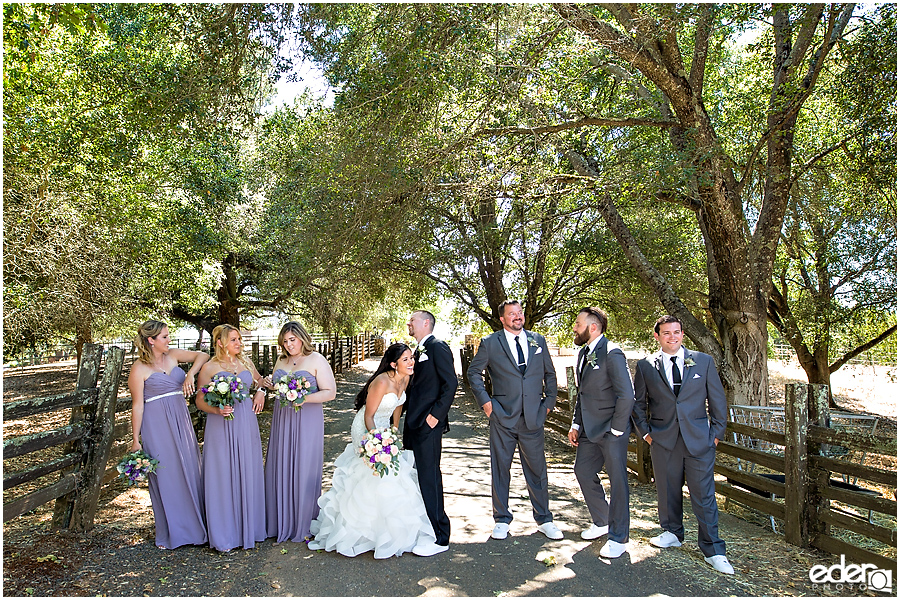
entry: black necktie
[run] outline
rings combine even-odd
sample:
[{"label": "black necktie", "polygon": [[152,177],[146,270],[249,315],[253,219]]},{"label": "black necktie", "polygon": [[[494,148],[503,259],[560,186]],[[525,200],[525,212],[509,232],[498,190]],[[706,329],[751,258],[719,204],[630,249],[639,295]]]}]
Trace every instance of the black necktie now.
[{"label": "black necktie", "polygon": [[671,359],[673,365],[672,370],[673,391],[676,396],[680,395],[679,394],[682,380],[681,374],[678,367],[677,360],[677,356],[672,356]]},{"label": "black necktie", "polygon": [[580,382],[583,377],[583,372],[587,363],[586,359],[588,352],[588,347],[589,346],[585,345],[580,352],[579,366],[578,370],[579,380]]},{"label": "black necktie", "polygon": [[524,353],[520,343],[519,336],[515,336],[516,345],[518,357],[518,365],[520,372],[524,375],[526,369],[526,365]]}]

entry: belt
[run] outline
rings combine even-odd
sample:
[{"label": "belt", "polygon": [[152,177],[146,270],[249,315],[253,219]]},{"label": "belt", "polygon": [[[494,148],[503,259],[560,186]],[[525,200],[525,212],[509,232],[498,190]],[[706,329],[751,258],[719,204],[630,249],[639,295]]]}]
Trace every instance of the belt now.
[{"label": "belt", "polygon": [[174,391],[168,393],[157,395],[150,398],[144,400],[145,404],[161,398],[178,395],[183,395],[183,391]]}]

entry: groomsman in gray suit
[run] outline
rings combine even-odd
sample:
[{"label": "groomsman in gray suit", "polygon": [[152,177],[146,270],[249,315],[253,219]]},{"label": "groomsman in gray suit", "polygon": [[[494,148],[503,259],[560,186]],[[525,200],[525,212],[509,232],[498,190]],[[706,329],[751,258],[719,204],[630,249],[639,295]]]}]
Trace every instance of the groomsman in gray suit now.
[{"label": "groomsman in gray suit", "polygon": [[[625,356],[621,349],[605,337],[608,321],[606,313],[599,308],[585,307],[578,314],[573,329],[575,345],[582,345],[577,364],[576,375],[578,385],[572,425],[568,435],[570,442],[577,447],[574,469],[593,522],[581,535],[582,539],[592,540],[608,534],[607,543],[600,549],[600,557],[617,558],[626,551],[630,527],[627,452],[634,398],[634,392]],[[610,496],[608,503],[598,474],[604,465],[609,478]]]},{"label": "groomsman in gray suit", "polygon": [[[507,301],[498,306],[498,315],[504,328],[485,337],[467,371],[470,387],[489,419],[493,512],[495,526],[491,535],[495,539],[507,538],[512,515],[508,507],[510,472],[514,451],[518,448],[535,520],[541,532],[551,539],[563,539],[563,534],[554,523],[549,507],[548,479],[544,449],[544,421],[555,404],[557,392],[557,379],[545,340],[541,335],[523,329],[524,317],[519,301]],[[489,371],[493,395],[488,395],[484,382],[484,370]]]},{"label": "groomsman in gray suit", "polygon": [[684,539],[682,486],[687,483],[693,510],[698,522],[698,544],[708,563],[719,572],[730,574],[734,572],[725,555],[725,544],[718,534],[718,511],[715,496],[714,478],[715,448],[726,432],[727,407],[724,389],[711,356],[683,348],[683,325],[677,317],[666,315],[657,319],[653,335],[660,344],[661,352],[643,359],[638,363],[634,381],[635,401],[633,416],[635,426],[640,435],[649,443],[658,496],[658,512],[663,533],[650,539],[650,543],[661,548],[681,546]]}]

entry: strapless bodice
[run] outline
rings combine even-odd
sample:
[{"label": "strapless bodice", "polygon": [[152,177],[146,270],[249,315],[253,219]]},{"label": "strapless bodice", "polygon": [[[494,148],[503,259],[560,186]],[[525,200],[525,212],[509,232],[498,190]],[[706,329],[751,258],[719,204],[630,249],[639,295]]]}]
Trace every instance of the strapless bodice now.
[{"label": "strapless bodice", "polygon": [[[385,394],[382,398],[378,408],[375,413],[374,418],[375,426],[379,428],[390,427],[392,415],[395,409],[403,404],[406,399],[405,390],[399,397],[393,392]],[[359,409],[351,427],[351,437],[352,441],[355,445],[360,443],[368,430],[365,424],[365,405]]]},{"label": "strapless bodice", "polygon": [[169,394],[175,392],[181,393],[183,384],[185,379],[185,373],[180,366],[175,366],[168,374],[161,372],[153,372],[144,382],[144,400],[151,399],[164,394]]}]

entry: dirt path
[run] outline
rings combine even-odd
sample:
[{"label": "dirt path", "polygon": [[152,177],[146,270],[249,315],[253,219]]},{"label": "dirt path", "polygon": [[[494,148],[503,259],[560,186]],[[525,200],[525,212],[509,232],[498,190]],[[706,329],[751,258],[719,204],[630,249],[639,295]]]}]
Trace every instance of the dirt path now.
[{"label": "dirt path", "polygon": [[[577,535],[590,521],[571,468],[574,452],[559,441],[548,441],[551,508],[566,539],[552,542],[536,530],[518,462],[514,463],[510,506],[514,515],[510,537],[502,541],[489,539],[492,526],[487,422],[474,400],[461,389],[451,413],[451,432],[445,436],[443,462],[446,504],[453,528],[450,551],[428,559],[411,555],[376,561],[370,553],[354,558],[308,550],[304,544],[263,542],[254,549],[220,553],[200,546],[166,551],[156,550],[147,488],[109,491],[93,531],[84,535],[54,534],[45,528],[4,528],[4,595],[219,596],[521,596],[635,596],[824,595],[809,583],[808,572],[813,563],[832,564],[831,557],[791,547],[771,531],[723,511],[720,526],[736,576],[721,576],[707,567],[696,545],[696,524],[692,515],[686,515],[687,543],[680,549],[659,550],[646,543],[657,532],[654,487],[631,481],[631,551],[613,561],[598,559],[601,542],[587,543]],[[326,409],[325,489],[329,488],[332,463],[347,443],[354,395],[377,363],[368,361],[339,377],[338,396]]]}]

